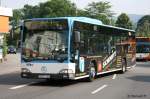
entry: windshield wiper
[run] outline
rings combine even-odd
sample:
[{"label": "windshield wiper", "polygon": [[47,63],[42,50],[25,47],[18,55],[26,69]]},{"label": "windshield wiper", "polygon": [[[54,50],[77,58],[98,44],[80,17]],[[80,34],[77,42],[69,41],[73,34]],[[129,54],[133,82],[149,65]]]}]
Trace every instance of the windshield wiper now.
[{"label": "windshield wiper", "polygon": [[30,62],[34,60],[30,58],[23,57],[22,59],[26,62]]},{"label": "windshield wiper", "polygon": [[66,60],[67,60],[67,54],[59,54],[56,59],[58,60],[56,61],[62,62]]}]

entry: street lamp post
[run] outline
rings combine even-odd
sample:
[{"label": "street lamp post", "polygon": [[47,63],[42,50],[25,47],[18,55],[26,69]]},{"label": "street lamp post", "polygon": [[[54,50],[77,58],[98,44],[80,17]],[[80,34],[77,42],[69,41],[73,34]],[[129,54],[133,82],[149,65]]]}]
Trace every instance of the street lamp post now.
[{"label": "street lamp post", "polygon": [[0,1],[0,7],[1,5],[1,0]]}]

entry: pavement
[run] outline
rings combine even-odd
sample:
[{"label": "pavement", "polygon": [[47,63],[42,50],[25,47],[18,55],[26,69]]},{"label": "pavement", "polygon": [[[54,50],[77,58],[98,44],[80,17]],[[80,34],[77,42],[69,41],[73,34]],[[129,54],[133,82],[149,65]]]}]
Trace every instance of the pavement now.
[{"label": "pavement", "polygon": [[[12,66],[11,69],[12,67],[11,73],[8,69],[7,72],[8,73],[4,72],[0,74],[0,99],[150,99],[150,62],[138,62],[136,67],[132,68],[125,73],[126,74],[121,74],[117,73],[117,72],[104,75],[102,75],[96,79],[92,82],[86,82],[85,80],[69,81],[60,81],[62,80],[56,81],[51,81],[32,79],[23,79],[20,77],[20,73],[18,70],[18,65],[17,60],[18,60],[17,55],[15,56],[11,56],[11,55],[8,57],[16,57],[17,59],[11,62],[15,62],[13,63],[3,63],[5,64],[9,64],[9,66]],[[14,66],[16,69],[13,73],[13,66]],[[3,67],[0,67],[0,68],[3,72]],[[2,66],[1,63],[0,66]]]},{"label": "pavement", "polygon": [[19,71],[20,69],[20,57],[19,59],[20,55],[19,53],[15,54],[7,54],[5,62],[4,59],[2,63],[0,63],[0,68],[1,72],[0,70],[0,75],[9,73]]}]

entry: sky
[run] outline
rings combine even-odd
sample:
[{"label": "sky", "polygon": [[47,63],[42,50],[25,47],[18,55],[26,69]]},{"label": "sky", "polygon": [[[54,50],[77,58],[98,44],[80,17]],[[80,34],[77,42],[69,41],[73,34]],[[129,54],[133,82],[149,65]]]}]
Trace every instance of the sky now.
[{"label": "sky", "polygon": [[[88,5],[88,3],[101,1],[107,1],[111,3],[112,7],[112,11],[117,14],[119,14],[123,12],[129,14],[134,14],[145,15],[150,14],[150,0],[71,0],[71,2],[74,2],[77,6],[78,8],[83,9]],[[40,2],[44,2],[48,0],[1,0],[2,6],[11,8],[15,9],[17,8],[21,8],[25,5],[24,4],[36,5]]]}]

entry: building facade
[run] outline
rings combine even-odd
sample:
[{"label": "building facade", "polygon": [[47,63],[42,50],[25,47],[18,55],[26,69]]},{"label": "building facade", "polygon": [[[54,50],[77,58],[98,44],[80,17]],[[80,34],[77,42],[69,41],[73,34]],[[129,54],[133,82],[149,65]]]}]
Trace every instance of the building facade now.
[{"label": "building facade", "polygon": [[12,14],[12,10],[13,9],[9,8],[0,7],[0,59],[4,58],[3,57],[3,49],[4,35],[7,33],[9,33],[9,28],[10,30],[9,25],[9,18],[12,17],[13,13]]}]

